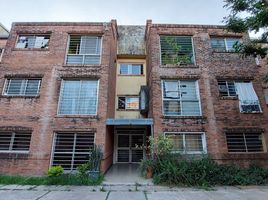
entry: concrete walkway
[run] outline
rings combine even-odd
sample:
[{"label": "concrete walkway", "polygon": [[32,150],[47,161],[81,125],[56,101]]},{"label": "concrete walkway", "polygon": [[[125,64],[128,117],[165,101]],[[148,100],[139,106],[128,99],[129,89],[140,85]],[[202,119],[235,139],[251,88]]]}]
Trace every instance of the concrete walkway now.
[{"label": "concrete walkway", "polygon": [[173,188],[156,186],[120,185],[86,186],[29,186],[7,185],[0,185],[0,200],[72,200],[82,199],[89,200],[268,200],[268,186],[231,187],[219,187],[209,191],[192,188]]}]

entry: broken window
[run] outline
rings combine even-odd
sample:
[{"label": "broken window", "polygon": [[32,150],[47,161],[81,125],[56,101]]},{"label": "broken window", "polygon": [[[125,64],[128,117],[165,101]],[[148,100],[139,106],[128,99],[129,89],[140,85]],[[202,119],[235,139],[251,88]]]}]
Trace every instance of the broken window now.
[{"label": "broken window", "polygon": [[179,65],[190,64],[194,64],[195,62],[194,52],[193,48],[192,37],[188,36],[160,36],[161,54],[161,61],[162,65],[171,64]]},{"label": "broken window", "polygon": [[261,133],[226,133],[226,138],[227,142],[228,152],[252,152],[262,152],[264,151],[263,146],[263,137]]},{"label": "broken window", "polygon": [[4,95],[9,96],[35,96],[39,94],[39,90],[41,81],[41,79],[7,79],[6,82],[5,86]]},{"label": "broken window", "polygon": [[241,38],[227,38],[215,37],[211,37],[211,46],[213,50],[221,52],[231,52],[235,51],[235,45],[239,44],[241,42],[240,39]]},{"label": "broken window", "polygon": [[197,90],[197,81],[190,81],[184,80],[186,81],[172,80],[164,80],[162,81],[163,105],[163,111],[164,115],[169,116],[200,116],[201,114],[200,105],[199,94]]},{"label": "broken window", "polygon": [[24,152],[28,152],[30,147],[31,135],[31,133],[29,132],[0,132],[0,153],[1,151],[8,152],[17,152],[15,151]]},{"label": "broken window", "polygon": [[118,109],[124,109],[128,110],[139,109],[139,97],[118,97]]},{"label": "broken window", "polygon": [[89,36],[71,35],[69,40],[69,44],[67,57],[66,62],[68,64],[100,64],[101,43],[101,37],[95,36]]},{"label": "broken window", "polygon": [[51,36],[47,35],[20,35],[18,38],[16,46],[16,48],[48,48],[49,38]]}]

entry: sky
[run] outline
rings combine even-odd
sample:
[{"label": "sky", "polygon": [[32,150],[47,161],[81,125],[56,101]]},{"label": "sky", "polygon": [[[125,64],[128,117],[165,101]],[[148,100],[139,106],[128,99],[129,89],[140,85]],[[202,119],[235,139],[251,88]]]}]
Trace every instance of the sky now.
[{"label": "sky", "polygon": [[154,23],[165,23],[188,24],[223,24],[222,21],[223,17],[228,15],[227,9],[222,7],[224,4],[223,0],[0,0],[0,22],[9,30],[12,22],[34,22],[53,21],[88,22],[109,22],[112,18],[117,20],[118,25],[145,25],[147,19],[152,19]]}]

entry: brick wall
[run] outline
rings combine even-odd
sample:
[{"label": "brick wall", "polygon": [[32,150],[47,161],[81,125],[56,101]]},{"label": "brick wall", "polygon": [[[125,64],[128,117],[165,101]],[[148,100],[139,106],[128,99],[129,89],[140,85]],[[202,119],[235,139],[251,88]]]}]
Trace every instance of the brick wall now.
[{"label": "brick wall", "polygon": [[[16,130],[20,127],[28,128],[32,128],[32,136],[29,155],[0,153],[0,173],[41,175],[47,172],[50,162],[53,134],[55,131],[81,132],[96,131],[96,136],[95,140],[97,144],[104,146],[106,134],[106,128],[105,121],[107,117],[113,115],[114,107],[114,100],[108,101],[108,97],[113,100],[113,93],[115,86],[115,79],[108,78],[108,74],[112,72],[115,67],[114,60],[116,56],[116,42],[115,38],[116,30],[116,25],[114,21],[111,23],[13,23],[3,60],[0,66],[0,80],[1,92],[4,87],[5,77],[15,77],[19,75],[22,77],[42,77],[42,81],[39,96],[35,98],[4,97],[0,96],[0,129],[3,130],[8,126]],[[87,78],[99,79],[99,90],[97,116],[87,117],[77,116],[57,116],[57,111],[61,79],[63,78]],[[101,65],[73,66],[66,66],[65,61],[69,33],[100,35],[103,36],[102,42]],[[41,34],[46,33],[50,34],[49,49],[44,49],[36,50],[14,49],[18,34],[28,34]]]},{"label": "brick wall", "polygon": [[[148,64],[148,82],[151,90],[150,101],[150,108],[149,117],[154,118],[154,134],[156,135],[162,132],[170,131],[171,132],[205,132],[206,136],[208,153],[214,158],[220,162],[225,163],[236,163],[242,165],[247,166],[251,163],[255,163],[268,167],[268,153],[248,154],[238,154],[239,156],[228,153],[224,130],[227,128],[242,129],[254,128],[264,130],[265,141],[268,145],[268,110],[264,100],[261,78],[262,74],[259,67],[255,63],[254,58],[242,58],[238,53],[218,53],[213,51],[210,46],[210,36],[229,36],[242,37],[244,41],[249,39],[247,34],[237,34],[226,32],[221,26],[183,25],[171,25],[153,24],[148,20],[147,25],[146,41]],[[202,117],[167,117],[162,114],[162,104],[161,79],[191,79],[198,80],[201,101]],[[159,35],[183,35],[192,36],[195,53],[196,65],[176,66],[166,67],[161,65],[160,60],[160,44]],[[217,79],[246,80],[251,80],[255,90],[259,98],[263,113],[247,114],[240,113],[238,99],[233,100],[221,98],[218,91]]]}]

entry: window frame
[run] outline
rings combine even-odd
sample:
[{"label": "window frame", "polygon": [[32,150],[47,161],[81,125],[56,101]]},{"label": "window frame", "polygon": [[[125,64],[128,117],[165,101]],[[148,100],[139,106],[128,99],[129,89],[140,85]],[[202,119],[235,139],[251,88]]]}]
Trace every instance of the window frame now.
[{"label": "window frame", "polygon": [[[234,133],[226,132],[225,133],[225,138],[227,150],[228,154],[256,154],[263,153],[267,152],[265,140],[265,137],[263,133],[258,133],[260,132],[256,133],[252,132],[253,133],[239,132]],[[245,146],[245,150],[244,152],[242,151],[230,152],[229,149],[228,145],[227,134],[231,135],[234,134],[243,134],[240,136],[243,136],[243,143],[244,141],[243,145]],[[248,146],[246,138],[246,134],[260,134],[259,137],[261,137],[262,151],[248,151]]]},{"label": "window frame", "polygon": [[[51,151],[50,160],[49,166],[52,167],[53,165],[54,158],[54,154],[56,146],[56,141],[58,133],[59,134],[72,134],[76,135],[74,138],[74,140],[75,144],[76,144],[76,140],[77,136],[77,134],[93,134],[94,139],[93,143],[93,147],[95,146],[96,142],[96,132],[71,132],[65,131],[67,132],[54,132],[53,134],[53,138]],[[64,171],[68,173],[69,172],[75,171],[77,170],[73,168],[74,161],[75,149],[76,145],[75,145],[73,145],[73,147],[72,152],[68,152],[65,154],[72,153],[72,159],[71,163],[72,169],[70,170],[64,169]],[[82,153],[86,155],[88,154],[84,153]]]},{"label": "window frame", "polygon": [[[65,59],[64,64],[67,65],[79,65],[77,66],[82,65],[82,66],[85,65],[101,65],[102,63],[102,53],[103,39],[103,35],[99,35],[85,34],[70,34],[72,33],[68,34],[67,49],[66,47]],[[83,36],[90,36],[98,38],[100,38],[100,47],[99,45],[100,50],[99,54],[73,54],[69,54],[69,49],[71,40],[71,36],[80,36],[80,38]],[[86,64],[84,63],[85,57],[87,55],[98,55],[99,57],[99,63],[97,64]],[[68,55],[79,55],[83,56],[83,62],[81,63],[69,63],[67,62],[68,58]],[[81,40],[80,43],[81,45]]]},{"label": "window frame", "polygon": [[[167,134],[174,135],[183,135],[183,150],[182,152],[178,150],[172,150],[172,153],[178,153],[187,155],[198,154],[196,155],[201,154],[207,154],[207,147],[206,136],[205,132],[164,132],[164,136],[168,138]],[[202,147],[202,151],[186,151],[186,144],[185,135],[188,135],[186,134],[197,135],[201,135]]]},{"label": "window frame", "polygon": [[[97,116],[98,112],[99,93],[99,85],[100,80],[98,79],[62,79],[61,81],[60,88],[60,92],[58,100],[57,112],[57,116]],[[96,90],[97,88],[96,97],[96,112],[93,114],[60,114],[60,104],[62,96],[62,93],[64,81],[88,81],[86,80],[93,81],[97,81],[97,86]],[[80,87],[81,89],[81,86]]]},{"label": "window frame", "polygon": [[[221,97],[236,97],[237,99],[238,95],[236,90],[235,83],[238,81],[232,80],[220,80],[218,79],[217,81],[218,85],[217,83],[219,95]],[[227,89],[227,95],[225,95],[221,94],[219,87],[220,85],[219,86],[220,81],[221,83],[225,82],[225,85]],[[234,95],[230,95],[230,91],[229,88],[230,90],[229,84],[231,81],[234,86],[234,89],[236,94]]]},{"label": "window frame", "polygon": [[[36,34],[35,33],[31,34],[25,34],[21,33],[23,34],[18,34],[16,39],[15,48],[17,50],[48,50],[50,45],[51,35],[50,33],[46,33],[42,34],[43,33],[38,34],[40,33]],[[47,47],[41,48],[34,47],[32,48],[24,47],[26,48],[21,48],[17,47],[18,42],[21,36],[22,38],[23,36],[28,37],[35,37],[35,41],[36,39],[36,37],[44,37],[48,36],[48,38]]]},{"label": "window frame", "polygon": [[[162,34],[158,35],[159,39],[158,37],[159,42],[160,58],[160,66],[172,65],[176,65],[180,66],[180,65],[184,66],[191,65],[196,65],[196,60],[195,49],[194,44],[193,35],[173,35]],[[181,37],[190,37],[191,39],[191,43],[193,58],[193,62],[191,63],[185,64],[183,63],[179,65],[177,64],[163,64],[162,61],[162,54],[161,41],[161,37],[164,37],[162,36],[166,36]]]},{"label": "window frame", "polygon": [[[242,38],[240,37],[222,37],[214,36],[210,36],[210,45],[213,51],[216,52],[225,52],[232,53],[236,53],[234,49],[233,48],[229,49],[227,44],[227,40],[230,39],[236,39],[240,42],[238,43],[242,43]],[[223,39],[224,43],[224,49],[226,50],[222,51],[224,50],[220,50],[217,48],[213,48],[212,45],[212,39]]]},{"label": "window frame", "polygon": [[[162,112],[163,116],[170,117],[198,117],[202,116],[201,100],[200,96],[199,85],[198,80],[188,80],[170,79],[163,79],[161,80],[161,84],[162,102]],[[181,111],[181,113],[180,115],[166,114],[165,113],[164,100],[165,102],[164,91],[163,85],[165,81],[177,81],[180,88],[180,82],[183,81],[194,81],[195,83],[195,87],[196,93],[199,109],[199,115],[183,115]],[[182,100],[181,95],[180,93],[180,98],[178,100],[180,103],[180,109],[182,110]],[[175,101],[173,100],[175,99],[171,100],[169,101]]]},{"label": "window frame", "polygon": [[[11,133],[11,137],[9,143],[9,150],[0,150],[0,153],[20,153],[25,154],[30,152],[31,143],[32,139],[32,132],[28,131],[2,131],[1,133],[0,131],[0,135],[2,133]],[[28,150],[12,150],[14,146],[14,141],[16,137],[16,133],[17,134],[19,133],[26,133],[30,135],[30,139],[29,143]]]},{"label": "window frame", "polygon": [[[119,63],[119,70],[118,75],[123,76],[143,76],[144,74],[144,64],[142,63]],[[126,74],[121,74],[121,66],[123,65],[127,65],[128,69],[128,73]],[[139,74],[135,74],[131,73],[133,72],[133,67],[134,65],[138,65],[139,67],[140,74],[139,72]]]},{"label": "window frame", "polygon": [[0,62],[1,64],[2,59],[5,49],[4,48],[0,48],[0,52],[1,50],[0,55]]},{"label": "window frame", "polygon": [[[19,78],[13,77],[15,78],[6,78],[5,81],[2,93],[2,96],[13,97],[36,97],[40,95],[40,91],[41,87],[42,78]],[[20,90],[20,94],[11,94],[11,95],[7,93],[9,86],[9,81],[12,80],[21,80],[26,81],[26,85],[24,82],[25,86],[23,90],[23,92],[22,94]],[[38,87],[36,95],[25,95],[27,89],[28,81],[31,80],[39,80]],[[22,88],[19,89],[22,90]],[[20,87],[22,87],[21,85]]]},{"label": "window frame", "polygon": [[[139,96],[133,96],[135,95],[131,96],[123,96],[119,95],[117,99],[118,99],[117,104],[117,109],[121,111],[135,111],[140,110],[140,103]],[[127,99],[131,99],[129,98],[137,98],[138,102],[138,108],[127,108]],[[125,108],[119,108],[119,98],[125,98]]]}]

